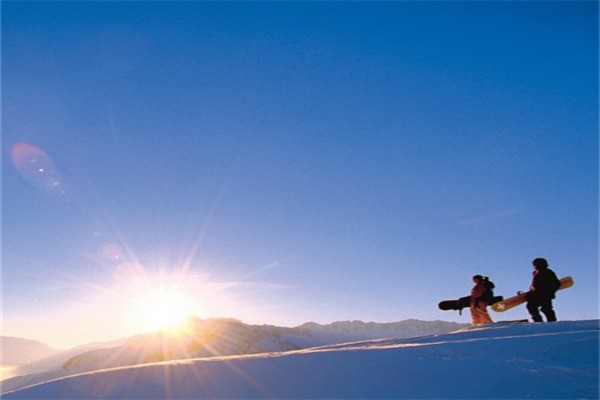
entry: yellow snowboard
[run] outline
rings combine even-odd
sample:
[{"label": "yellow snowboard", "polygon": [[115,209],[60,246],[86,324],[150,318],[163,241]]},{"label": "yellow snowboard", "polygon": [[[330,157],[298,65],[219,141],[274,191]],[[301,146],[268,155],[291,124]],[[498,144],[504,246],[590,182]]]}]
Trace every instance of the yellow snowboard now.
[{"label": "yellow snowboard", "polygon": [[[491,306],[492,310],[498,312],[503,312],[515,307],[526,302],[527,293],[520,293],[515,296],[506,299],[496,303]],[[568,276],[560,279],[561,286],[560,284],[559,290],[565,289],[573,286],[574,282],[572,277]]]}]

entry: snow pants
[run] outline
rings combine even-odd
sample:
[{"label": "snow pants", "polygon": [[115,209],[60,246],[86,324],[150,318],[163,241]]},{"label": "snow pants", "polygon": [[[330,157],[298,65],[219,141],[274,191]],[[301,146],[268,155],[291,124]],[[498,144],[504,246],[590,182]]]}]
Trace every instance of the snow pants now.
[{"label": "snow pants", "polygon": [[548,322],[553,322],[557,320],[553,307],[551,298],[546,298],[542,297],[532,296],[527,303],[527,309],[531,316],[533,322],[541,322],[543,321],[539,311],[541,307],[541,312],[545,315]]},{"label": "snow pants", "polygon": [[487,305],[483,302],[479,302],[470,305],[471,316],[473,325],[477,325],[489,323],[493,322],[490,316],[487,311]]}]

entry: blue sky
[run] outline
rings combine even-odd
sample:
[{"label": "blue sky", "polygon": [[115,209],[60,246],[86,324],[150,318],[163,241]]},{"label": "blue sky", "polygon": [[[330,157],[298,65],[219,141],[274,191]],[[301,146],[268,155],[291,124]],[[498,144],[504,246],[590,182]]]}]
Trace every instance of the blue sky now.
[{"label": "blue sky", "polygon": [[[555,301],[559,319],[598,318],[598,3],[586,2],[2,2],[2,267],[3,333],[65,346],[135,334],[142,328],[133,305],[143,290],[176,291],[187,299],[186,309],[202,317],[234,317],[250,323],[293,326],[310,320],[323,323],[347,319],[386,322],[409,318],[469,321],[469,317],[436,310],[438,301],[467,295],[473,274],[490,275],[499,294],[510,295],[529,286],[532,258],[545,256],[559,276],[572,275],[577,283]],[[524,307],[493,319],[527,317]]]}]

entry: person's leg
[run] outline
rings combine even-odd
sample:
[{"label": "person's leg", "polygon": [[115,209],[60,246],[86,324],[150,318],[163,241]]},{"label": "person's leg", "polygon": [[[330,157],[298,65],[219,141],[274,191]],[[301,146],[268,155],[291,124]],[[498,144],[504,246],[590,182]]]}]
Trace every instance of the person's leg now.
[{"label": "person's leg", "polygon": [[487,311],[485,303],[480,303],[477,305],[472,305],[471,308],[472,324],[477,325],[493,322]]},{"label": "person's leg", "polygon": [[475,305],[471,305],[470,308],[472,323],[473,325],[477,325],[481,324],[480,317],[477,307]]},{"label": "person's leg", "polygon": [[493,323],[493,322],[487,310],[487,305],[483,303],[482,304],[480,310],[482,323]]},{"label": "person's leg", "polygon": [[553,309],[552,300],[550,299],[546,299],[548,300],[544,300],[541,304],[541,310],[544,315],[545,315],[548,322],[553,322],[557,321],[556,314],[555,316],[555,312]]},{"label": "person's leg", "polygon": [[539,312],[539,306],[538,302],[533,299],[532,299],[527,302],[527,309],[534,323],[535,322],[542,322],[542,318]]}]

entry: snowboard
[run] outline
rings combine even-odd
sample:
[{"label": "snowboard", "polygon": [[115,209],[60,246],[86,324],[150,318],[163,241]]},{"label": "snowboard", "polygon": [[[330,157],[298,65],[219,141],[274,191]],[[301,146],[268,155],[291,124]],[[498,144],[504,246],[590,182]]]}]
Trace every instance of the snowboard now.
[{"label": "snowboard", "polygon": [[464,308],[468,308],[470,303],[470,296],[465,296],[467,297],[462,297],[456,300],[448,300],[442,301],[438,304],[438,308],[445,311],[450,310],[461,310]]},{"label": "snowboard", "polygon": [[[527,295],[529,292],[520,292],[515,296],[511,297],[499,302],[492,305],[492,310],[496,312],[502,312],[506,311],[526,302],[527,300]],[[561,284],[558,290],[566,289],[573,286],[574,282],[572,277],[568,276],[560,279]]]},{"label": "snowboard", "polygon": [[518,320],[507,320],[497,321],[493,323],[495,324],[510,324],[523,323],[527,323],[530,321],[527,319],[522,319]]},{"label": "snowboard", "polygon": [[[438,304],[438,308],[445,311],[450,310],[461,310],[464,308],[469,308],[470,304],[470,296],[466,296],[460,298],[456,300],[446,300],[442,301]],[[492,300],[491,304],[493,304],[504,299],[502,296],[494,296]]]}]

